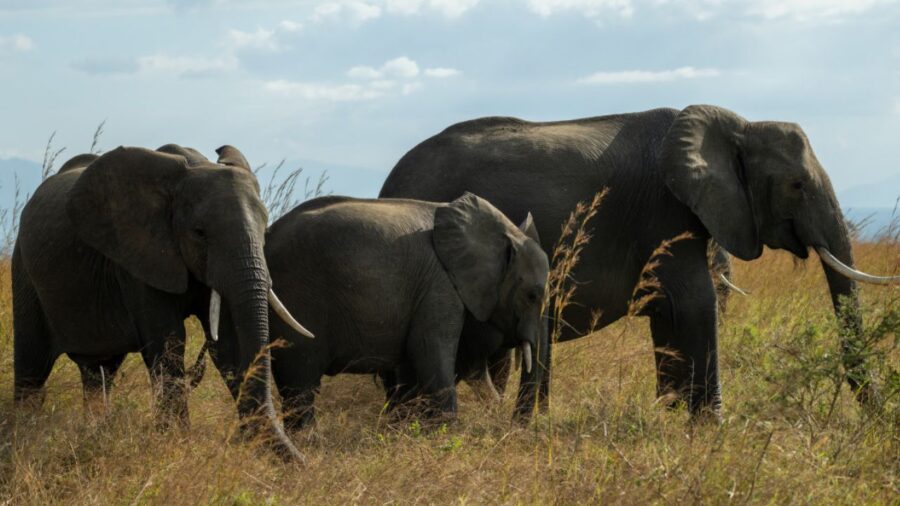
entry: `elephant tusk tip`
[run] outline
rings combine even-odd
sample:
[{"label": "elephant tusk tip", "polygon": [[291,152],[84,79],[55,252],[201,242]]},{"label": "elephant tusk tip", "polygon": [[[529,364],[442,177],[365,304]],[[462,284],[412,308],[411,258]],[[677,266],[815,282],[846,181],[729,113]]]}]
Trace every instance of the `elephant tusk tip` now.
[{"label": "elephant tusk tip", "polygon": [[722,282],[731,289],[744,296],[749,296],[750,292],[739,287],[732,283],[725,274],[719,273],[719,277]]}]

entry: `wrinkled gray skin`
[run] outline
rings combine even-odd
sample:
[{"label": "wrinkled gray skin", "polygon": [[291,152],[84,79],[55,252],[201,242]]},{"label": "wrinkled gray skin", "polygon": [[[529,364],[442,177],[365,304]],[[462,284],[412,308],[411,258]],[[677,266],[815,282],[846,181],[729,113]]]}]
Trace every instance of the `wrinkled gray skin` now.
[{"label": "wrinkled gray skin", "polygon": [[[260,200],[258,184],[242,154],[229,145],[219,149],[219,164],[211,163],[196,151],[168,144],[157,151],[121,147],[102,155],[78,155],[40,185],[24,208],[12,265],[14,307],[15,399],[18,403],[43,400],[43,386],[58,355],[67,354],[80,368],[86,398],[110,386],[126,353],[141,352],[156,391],[161,424],[187,424],[188,418],[183,359],[185,342],[184,318],[196,314],[207,329],[210,288],[216,289],[236,316],[230,345],[241,351],[238,370],[243,371],[268,342],[268,294],[270,283],[263,251],[267,214]],[[239,407],[240,414],[252,429],[262,431],[283,457],[300,457],[274,416],[266,373],[246,385],[247,394]]]},{"label": "wrinkled gray skin", "polygon": [[[455,381],[471,367],[484,367],[487,356],[501,348],[518,346],[525,340],[534,348],[546,337],[540,309],[549,265],[528,219],[519,229],[485,200],[469,194],[447,204],[402,200],[363,200],[344,197],[324,197],[305,202],[275,222],[269,230],[265,251],[273,284],[285,306],[315,334],[315,339],[306,339],[275,318],[270,318],[272,338],[287,340],[287,347],[273,349],[273,374],[283,400],[286,426],[291,430],[303,427],[314,421],[314,400],[322,376],[343,373],[381,373],[399,368],[410,371],[415,385],[411,390],[426,396],[428,416],[444,418],[456,415]],[[226,381],[232,377],[234,358],[227,339],[229,312],[223,310],[223,338],[210,346],[210,354]],[[456,362],[465,317],[494,330],[489,340],[466,344],[471,351],[466,363]],[[236,395],[236,385],[230,381],[232,393]]]},{"label": "wrinkled gray skin", "polygon": [[[707,241],[711,238],[733,255],[744,260],[759,258],[764,246],[786,250],[807,259],[809,247],[825,247],[845,264],[853,266],[851,244],[835,194],[802,129],[796,124],[770,121],[750,122],[725,109],[704,105],[556,122],[532,123],[513,118],[491,117],[456,124],[416,146],[399,161],[384,184],[380,196],[449,201],[466,190],[480,194],[515,221],[532,211],[545,251],[549,254],[559,238],[561,227],[578,202],[588,201],[603,187],[610,190],[591,225],[594,238],[585,249],[572,277],[579,283],[573,304],[566,309],[562,342],[582,336],[588,328],[592,309],[601,310],[600,328],[624,316],[642,268],[660,242],[688,231],[696,238],[676,243],[656,271],[664,296],[648,306],[643,314],[649,316],[656,355],[658,395],[673,395],[686,400],[692,413],[718,412],[721,404],[717,354],[716,295],[708,266]],[[860,400],[874,399],[863,361],[851,351],[861,328],[855,284],[823,264],[834,307],[844,326],[844,350],[849,382]],[[529,412],[531,399],[520,391],[519,412]],[[539,390],[545,397],[549,390],[549,372]],[[549,357],[534,357],[542,364],[549,364]]]}]

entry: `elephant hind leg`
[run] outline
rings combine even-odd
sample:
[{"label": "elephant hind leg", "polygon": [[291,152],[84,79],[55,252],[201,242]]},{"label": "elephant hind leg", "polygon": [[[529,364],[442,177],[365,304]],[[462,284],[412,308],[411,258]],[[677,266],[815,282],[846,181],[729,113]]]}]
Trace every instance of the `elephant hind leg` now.
[{"label": "elephant hind leg", "polygon": [[14,349],[14,399],[17,404],[38,407],[43,403],[45,393],[43,388],[58,355],[53,351],[50,331],[36,291],[19,265],[17,255],[14,259],[13,305]]}]

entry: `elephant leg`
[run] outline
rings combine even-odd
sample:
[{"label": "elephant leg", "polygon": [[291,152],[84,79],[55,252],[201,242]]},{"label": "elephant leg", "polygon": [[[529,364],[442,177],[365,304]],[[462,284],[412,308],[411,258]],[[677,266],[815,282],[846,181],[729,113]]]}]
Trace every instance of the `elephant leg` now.
[{"label": "elephant leg", "polygon": [[[23,276],[16,276],[13,293],[14,361],[14,398],[17,405],[23,405],[36,408],[41,406],[45,396],[44,385],[51,372],[57,356],[53,351],[51,343],[51,336],[37,295],[29,280]],[[16,255],[14,263],[19,261]]]},{"label": "elephant leg", "polygon": [[379,372],[385,391],[386,397],[386,411],[395,413],[398,408],[408,405],[418,396],[419,392],[416,376],[414,368],[407,364],[402,364],[391,370],[387,370]]},{"label": "elephant leg", "polygon": [[[411,323],[407,344],[407,355],[410,359],[420,391],[426,398],[425,417],[438,420],[455,418],[457,409],[455,362],[464,320],[464,308],[449,280],[444,284],[439,286],[436,282],[420,303]],[[453,301],[458,307],[455,311],[447,301]]]},{"label": "elephant leg", "polygon": [[650,315],[657,373],[657,396],[667,400],[670,407],[676,405],[679,400],[685,400],[693,417],[707,413],[718,414],[721,404],[718,369],[716,315],[716,295],[711,281],[706,273],[687,279],[693,283],[680,284],[662,282],[664,286],[679,286],[678,290],[664,289],[665,298],[658,300],[657,308]]},{"label": "elephant leg", "polygon": [[125,357],[124,354],[99,362],[91,362],[78,358],[73,358],[78,365],[81,374],[85,410],[91,418],[106,415],[110,390],[115,376]]},{"label": "elephant leg", "polygon": [[183,324],[161,339],[152,342],[141,349],[142,357],[149,371],[151,383],[156,394],[156,404],[158,424],[161,428],[167,428],[174,423],[186,429],[189,425],[187,399],[187,386],[185,380],[184,355],[185,349],[185,332]]},{"label": "elephant leg", "polygon": [[315,409],[314,402],[319,390],[319,384],[318,381],[314,387],[298,389],[296,388],[283,388],[279,387],[279,392],[282,398],[282,406],[284,425],[286,430],[291,431],[298,431],[313,426],[315,422]]},{"label": "elephant leg", "polygon": [[[220,326],[220,337],[218,341],[208,341],[208,351],[209,355],[224,381],[234,400],[237,401],[240,393],[240,386],[242,379],[237,372],[240,361],[236,340],[229,338],[226,334],[233,324],[230,318],[230,312],[223,308],[221,315]],[[206,330],[206,325],[204,322],[204,327]]]}]

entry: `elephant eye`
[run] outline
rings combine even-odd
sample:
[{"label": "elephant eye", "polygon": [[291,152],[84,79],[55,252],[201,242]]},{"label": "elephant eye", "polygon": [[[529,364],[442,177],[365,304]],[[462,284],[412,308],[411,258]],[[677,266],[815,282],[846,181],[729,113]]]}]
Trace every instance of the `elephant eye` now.
[{"label": "elephant eye", "polygon": [[797,182],[792,183],[791,187],[796,190],[802,190],[803,188],[803,183],[800,181],[795,181]]},{"label": "elephant eye", "polygon": [[205,237],[205,232],[202,228],[196,227],[192,229],[192,232],[194,236],[200,239],[204,239]]}]

